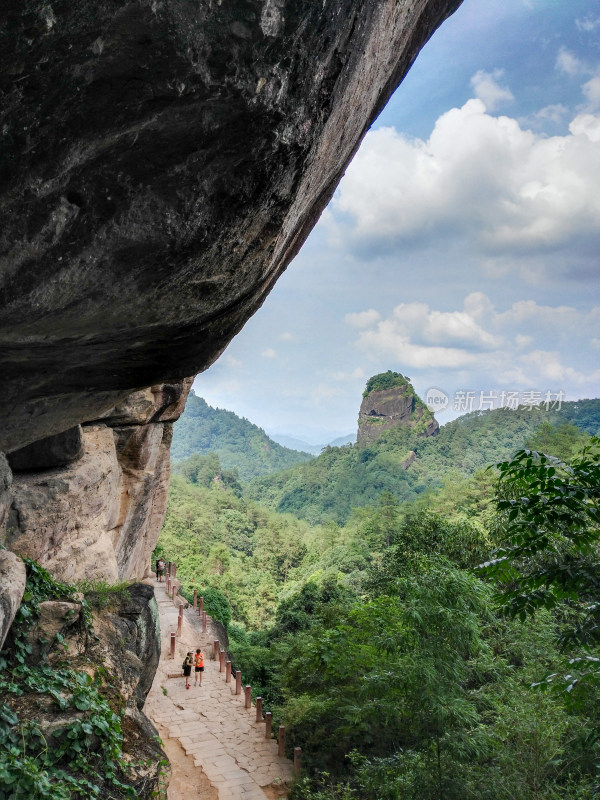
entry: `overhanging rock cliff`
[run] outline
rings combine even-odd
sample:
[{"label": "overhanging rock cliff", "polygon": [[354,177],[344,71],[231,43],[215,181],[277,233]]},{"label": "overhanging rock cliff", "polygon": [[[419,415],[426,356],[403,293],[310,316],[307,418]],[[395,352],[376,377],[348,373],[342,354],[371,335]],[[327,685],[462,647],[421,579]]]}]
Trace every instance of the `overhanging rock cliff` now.
[{"label": "overhanging rock cliff", "polygon": [[[161,428],[105,419],[107,411],[160,384],[174,385],[210,365],[261,304],[318,219],[362,137],[433,31],[462,0],[198,0],[132,0],[128,3],[8,0],[0,7],[0,375],[0,450],[12,454],[18,477],[10,489],[10,472],[0,479],[0,521],[11,515],[10,546],[37,555],[60,573],[74,560],[109,553],[110,575],[141,576],[162,521],[168,461],[168,423]],[[89,458],[94,446],[100,461]]]},{"label": "overhanging rock cliff", "polygon": [[1,111],[0,362],[3,390],[0,400],[0,449],[8,451],[98,417],[130,391],[194,374],[210,364],[261,303],[304,240],[331,195],[359,141],[435,28],[459,5],[460,0],[240,0],[186,3],[175,0],[133,0],[129,3],[9,0],[1,6],[0,105]]}]

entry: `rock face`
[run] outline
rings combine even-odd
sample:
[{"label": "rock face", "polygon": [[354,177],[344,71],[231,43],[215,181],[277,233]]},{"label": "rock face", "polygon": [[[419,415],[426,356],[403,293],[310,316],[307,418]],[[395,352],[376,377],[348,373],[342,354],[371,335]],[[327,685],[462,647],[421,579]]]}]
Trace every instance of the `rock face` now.
[{"label": "rock face", "polygon": [[135,584],[128,587],[116,610],[108,613],[104,612],[95,618],[94,630],[100,641],[88,648],[93,654],[95,662],[103,664],[118,680],[119,692],[126,700],[130,709],[141,711],[152,684],[160,656],[160,630],[158,610],[152,586],[144,584]]},{"label": "rock face", "polygon": [[[357,445],[364,446],[372,443],[385,431],[399,426],[403,426],[415,429],[419,436],[425,437],[437,434],[439,425],[427,407],[418,397],[409,381],[396,373],[388,373],[371,378],[367,386],[379,378],[396,377],[382,382],[395,383],[387,388],[370,390],[368,388],[363,397],[359,413],[359,425],[357,435]],[[414,460],[415,453],[405,461],[407,469]]]},{"label": "rock face", "polygon": [[21,602],[24,593],[26,581],[26,572],[24,562],[10,551],[0,549],[0,650]]},{"label": "rock face", "polygon": [[11,550],[35,559],[61,580],[72,582],[84,579],[102,579],[110,582],[143,576],[149,572],[150,560],[166,511],[169,471],[169,450],[173,423],[182,411],[191,383],[190,379],[178,384],[161,385],[132,395],[120,406],[112,410],[101,423],[84,425],[82,430],[83,454],[79,460],[60,468],[14,472],[12,498],[5,542]]},{"label": "rock face", "polygon": [[[139,800],[148,800],[164,793],[164,757],[155,728],[142,711],[143,706],[157,667],[160,651],[160,633],[158,625],[158,610],[152,586],[136,583],[120,593],[101,597],[87,596],[93,607],[93,636],[86,627],[80,603],[48,600],[39,604],[39,617],[33,627],[21,633],[31,647],[32,672],[47,660],[55,669],[65,667],[94,677],[102,694],[109,699],[114,711],[122,713],[123,755],[130,768],[121,779],[134,788]],[[6,702],[18,715],[20,721],[35,720],[48,747],[63,745],[66,729],[75,724],[93,720],[97,709],[68,702],[63,709],[34,679],[17,700],[12,693],[0,690],[0,704]],[[102,796],[119,800],[127,795],[103,778],[102,769],[94,778]],[[73,767],[65,762],[62,766],[68,773]]]},{"label": "rock face", "polygon": [[1,8],[0,97],[0,199],[3,211],[0,232],[0,368],[4,387],[0,401],[0,449],[7,452],[98,418],[132,391],[195,373],[209,365],[262,302],[305,239],[331,195],[360,140],[435,28],[460,4],[460,0],[236,0],[189,3],[172,0],[132,0],[128,3],[9,0]]}]

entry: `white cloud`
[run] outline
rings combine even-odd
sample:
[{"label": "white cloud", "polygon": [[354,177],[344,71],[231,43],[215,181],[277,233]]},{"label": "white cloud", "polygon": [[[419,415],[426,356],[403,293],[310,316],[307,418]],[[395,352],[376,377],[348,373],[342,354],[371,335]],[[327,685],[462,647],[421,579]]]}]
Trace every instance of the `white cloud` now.
[{"label": "white cloud", "polygon": [[277,356],[277,352],[272,348],[268,348],[264,350],[261,354],[264,358],[271,359],[275,358]]},{"label": "white cloud", "polygon": [[588,110],[595,111],[600,107],[600,75],[596,75],[582,86],[582,91],[588,102]]},{"label": "white cloud", "polygon": [[345,315],[345,321],[353,327],[362,328],[371,326],[380,319],[380,313],[373,309],[366,310],[368,311],[353,313],[349,313]]},{"label": "white cloud", "polygon": [[559,103],[548,105],[528,116],[519,119],[519,124],[522,126],[532,127],[536,128],[545,125],[549,122],[555,124],[561,124],[570,110],[564,105]]},{"label": "white cloud", "polygon": [[563,72],[572,77],[573,77],[586,71],[585,64],[565,47],[561,47],[557,56],[556,63],[556,67],[559,71]]},{"label": "white cloud", "polygon": [[465,383],[480,384],[482,375],[487,375],[492,385],[510,388],[511,381],[515,386],[559,390],[582,386],[600,378],[600,370],[584,372],[566,364],[559,348],[566,342],[572,347],[575,339],[581,339],[582,345],[589,340],[590,333],[600,332],[600,306],[587,313],[568,306],[544,306],[530,300],[515,302],[507,311],[497,312],[486,294],[479,292],[466,296],[462,311],[442,312],[421,303],[399,304],[389,317],[381,319],[359,333],[356,344],[367,357],[391,362],[395,369],[440,370],[461,370]]},{"label": "white cloud", "polygon": [[297,342],[298,338],[291,333],[289,332],[284,332],[279,337],[281,341],[290,342]]},{"label": "white cloud", "polygon": [[222,356],[222,361],[227,367],[236,368],[242,366],[242,361],[227,353]]},{"label": "white cloud", "polygon": [[523,348],[528,347],[532,344],[534,340],[532,336],[523,335],[518,333],[515,337],[515,343],[518,348]]},{"label": "white cloud", "polygon": [[353,381],[359,379],[363,380],[367,377],[365,371],[360,367],[356,367],[353,371],[349,373],[341,371],[333,373],[332,377],[338,381]]},{"label": "white cloud", "polygon": [[600,17],[596,18],[589,16],[582,19],[576,19],[575,24],[578,29],[583,32],[593,32],[596,28],[600,27]]},{"label": "white cloud", "polygon": [[[370,253],[379,246],[389,248],[402,242],[418,244],[464,236],[485,255],[543,253],[600,232],[600,194],[596,180],[600,170],[600,149],[598,138],[600,115],[583,114],[574,119],[566,136],[546,137],[521,128],[514,118],[490,116],[480,100],[472,99],[459,109],[453,109],[439,117],[429,140],[408,139],[391,127],[370,132],[350,167],[333,202],[332,210],[349,216],[354,223],[342,238],[351,246],[358,241],[369,245]],[[339,227],[349,224],[340,218]]]},{"label": "white cloud", "polygon": [[508,87],[499,86],[498,80],[503,76],[504,71],[498,69],[490,73],[483,70],[478,71],[471,79],[471,84],[474,90],[476,97],[482,101],[488,111],[492,111],[496,109],[505,102],[510,102],[514,101],[514,95]]},{"label": "white cloud", "polygon": [[570,124],[569,128],[572,134],[579,136],[579,135],[583,135],[593,142],[600,142],[600,116],[589,114],[581,114]]}]

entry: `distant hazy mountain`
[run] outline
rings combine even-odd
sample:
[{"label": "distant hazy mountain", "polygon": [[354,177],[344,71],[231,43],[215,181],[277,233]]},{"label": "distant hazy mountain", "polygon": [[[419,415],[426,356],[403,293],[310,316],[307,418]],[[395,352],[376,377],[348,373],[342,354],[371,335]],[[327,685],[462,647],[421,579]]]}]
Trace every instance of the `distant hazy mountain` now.
[{"label": "distant hazy mountain", "polygon": [[344,446],[348,444],[354,444],[356,440],[356,434],[349,434],[338,438],[328,443],[329,446],[334,447],[340,447]]},{"label": "distant hazy mountain", "polygon": [[289,435],[277,433],[271,433],[270,435],[273,440],[281,445],[292,449],[319,455],[326,446],[341,446],[354,442],[356,438],[355,434],[350,434],[339,437],[323,444],[311,444],[298,438]]},{"label": "distant hazy mountain", "polygon": [[282,446],[272,439],[259,427],[229,411],[211,407],[192,391],[188,399],[184,413],[175,424],[171,453],[172,461],[179,461],[197,453],[203,455],[214,452],[218,455],[222,467],[228,470],[237,469],[240,479],[244,481],[289,468],[293,465],[311,460],[312,456],[309,452],[302,452]]}]

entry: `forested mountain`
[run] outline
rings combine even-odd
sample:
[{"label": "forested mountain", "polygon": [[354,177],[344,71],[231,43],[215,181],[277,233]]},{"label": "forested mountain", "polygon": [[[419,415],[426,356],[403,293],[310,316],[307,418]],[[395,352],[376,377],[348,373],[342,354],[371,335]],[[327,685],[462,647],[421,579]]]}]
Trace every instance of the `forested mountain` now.
[{"label": "forested mountain", "polygon": [[312,455],[283,447],[270,439],[262,429],[230,411],[211,407],[192,391],[189,395],[184,413],[175,424],[171,453],[172,460],[176,462],[196,454],[204,455],[216,452],[224,469],[237,469],[240,479],[246,481],[256,477],[288,468],[294,464],[309,461]]},{"label": "forested mountain", "polygon": [[[507,458],[517,450],[531,442],[533,447],[545,426],[564,426],[570,441],[570,425],[587,434],[596,434],[600,429],[600,399],[562,403],[561,409],[538,407],[520,407],[516,410],[504,408],[467,414],[443,426],[436,437],[422,438],[408,427],[399,426],[386,431],[373,443],[362,447],[358,445],[327,449],[313,461],[293,467],[287,471],[255,479],[244,490],[248,497],[280,512],[289,512],[316,524],[330,519],[342,524],[349,519],[352,509],[375,503],[382,491],[390,491],[398,501],[413,501],[426,490],[441,485],[444,475],[454,472],[464,476],[472,476],[477,469]],[[406,463],[413,458],[412,453],[416,456],[408,468]]]},{"label": "forested mountain", "polygon": [[[316,527],[289,514],[278,514],[240,496],[240,486],[214,456],[196,456],[193,469],[172,481],[167,517],[157,552],[176,560],[185,595],[197,588],[208,612],[226,626],[229,636],[228,656],[273,716],[273,725],[286,724],[288,747],[302,746],[305,773],[290,794],[296,800],[594,800],[600,747],[600,682],[591,670],[597,669],[596,617],[591,618],[600,584],[597,548],[565,548],[568,539],[597,542],[599,442],[576,472],[551,466],[538,486],[536,466],[529,470],[530,491],[546,493],[541,509],[521,496],[522,523],[551,547],[529,559],[518,553],[518,569],[506,574],[533,580],[533,595],[541,601],[513,616],[498,611],[499,595],[492,580],[475,568],[506,540],[514,514],[496,511],[496,473],[481,469],[471,478],[449,471],[442,487],[420,494],[414,503],[401,504],[385,490],[372,505],[355,511],[344,528],[330,521]],[[547,421],[530,434],[530,441],[553,455],[568,454],[573,465],[590,438],[573,425],[551,426]],[[544,598],[539,572],[562,580],[571,575],[578,588]],[[467,433],[471,443],[484,434],[473,417],[462,421],[455,436]],[[549,531],[545,509],[566,519],[563,532]],[[561,556],[568,561],[568,570],[555,570]],[[568,505],[552,507],[563,494]],[[521,420],[520,438],[530,430]],[[516,542],[522,542],[521,527],[516,528]]]}]

